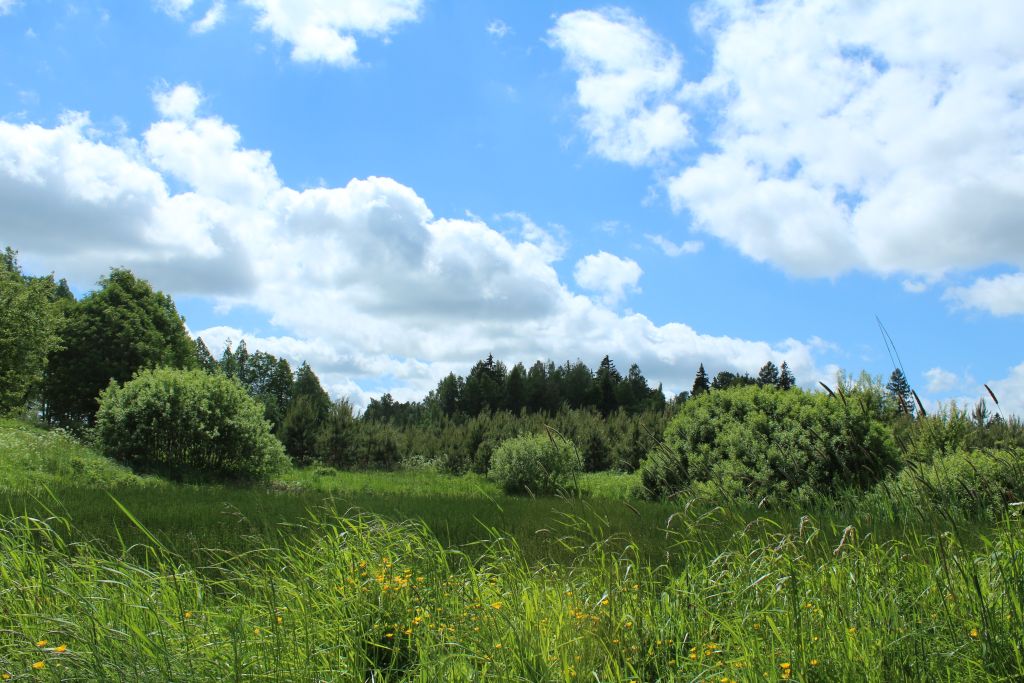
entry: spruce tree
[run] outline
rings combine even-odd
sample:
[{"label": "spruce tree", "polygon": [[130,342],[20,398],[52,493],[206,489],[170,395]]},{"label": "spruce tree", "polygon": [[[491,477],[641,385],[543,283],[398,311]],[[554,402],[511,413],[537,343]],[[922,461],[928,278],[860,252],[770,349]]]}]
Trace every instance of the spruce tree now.
[{"label": "spruce tree", "polygon": [[788,365],[788,363],[784,361],[781,367],[778,379],[776,386],[780,389],[787,390],[795,386],[796,380]]},{"label": "spruce tree", "polygon": [[903,372],[900,368],[896,368],[892,373],[886,387],[887,392],[894,404],[898,405],[900,410],[911,416],[915,413],[915,408],[912,390]]},{"label": "spruce tree", "polygon": [[703,393],[709,391],[711,385],[703,365],[701,363],[696,374],[692,389],[690,393],[691,397],[696,397]]}]

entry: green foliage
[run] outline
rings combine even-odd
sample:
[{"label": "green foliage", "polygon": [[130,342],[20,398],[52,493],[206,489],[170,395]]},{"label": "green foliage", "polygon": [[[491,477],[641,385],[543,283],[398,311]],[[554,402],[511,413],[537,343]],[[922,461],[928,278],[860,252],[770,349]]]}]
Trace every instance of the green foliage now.
[{"label": "green foliage", "polygon": [[546,433],[512,438],[501,443],[493,454],[488,476],[499,484],[506,493],[513,494],[529,493],[535,495],[549,494],[570,488],[579,469],[579,463],[571,445],[560,439],[552,438]]},{"label": "green foliage", "polygon": [[689,396],[696,397],[710,390],[711,386],[708,376],[704,368],[703,364],[700,364]]},{"label": "green foliage", "polygon": [[355,451],[355,434],[357,425],[351,404],[346,399],[333,403],[327,416],[320,428],[316,438],[315,449],[316,456],[318,461],[336,468],[345,469],[354,467],[357,463]]},{"label": "green foliage", "polygon": [[138,370],[163,366],[185,368],[197,365],[195,347],[170,297],[153,289],[147,281],[136,278],[129,270],[113,269],[108,277],[100,280],[98,289],[68,308],[61,331],[63,348],[51,355],[45,385],[45,414],[51,422],[71,427],[92,424],[96,413],[98,394],[113,380],[119,383],[127,382]]},{"label": "green foliage", "polygon": [[1006,513],[1009,504],[1024,501],[1024,451],[1015,449],[1010,451],[974,450],[962,450],[938,457],[929,463],[911,466],[903,470],[892,485],[884,486],[885,494],[892,497],[925,502],[928,508],[934,507],[948,511],[958,510],[967,514],[985,514],[997,519]]},{"label": "green foliage", "polygon": [[880,420],[878,412],[862,409],[855,394],[841,400],[797,390],[781,391],[773,387],[748,387],[708,392],[686,402],[665,431],[665,450],[654,450],[643,464],[642,480],[649,496],[666,497],[694,484],[710,486],[725,497],[757,501],[764,499],[782,499],[795,495],[831,494],[848,487],[863,488],[874,484],[898,465],[891,429]]},{"label": "green foliage", "polygon": [[59,338],[57,331],[60,316],[58,304],[54,301],[57,287],[52,276],[44,278],[23,277],[16,261],[16,253],[8,247],[0,259],[0,414],[23,408],[40,387],[49,354],[59,347]]},{"label": "green foliage", "polygon": [[113,383],[101,393],[96,425],[97,439],[109,456],[138,467],[153,468],[175,475],[206,474],[242,478],[262,478],[279,469],[284,463],[284,454],[280,443],[271,435],[261,407],[235,382],[221,375],[212,375],[200,370],[181,370],[163,368],[143,371],[122,386]]}]

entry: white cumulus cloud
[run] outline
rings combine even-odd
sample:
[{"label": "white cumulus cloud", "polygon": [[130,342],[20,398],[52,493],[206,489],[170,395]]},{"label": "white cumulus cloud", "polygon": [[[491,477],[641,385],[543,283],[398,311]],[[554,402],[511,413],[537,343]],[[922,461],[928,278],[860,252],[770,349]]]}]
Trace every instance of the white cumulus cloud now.
[{"label": "white cumulus cloud", "polygon": [[387,177],[354,178],[343,186],[295,189],[280,180],[268,151],[246,148],[239,129],[215,116],[200,116],[194,106],[203,96],[194,86],[180,85],[153,95],[162,116],[138,138],[98,138],[85,114],[69,115],[56,127],[0,122],[0,242],[16,247],[24,257],[86,288],[111,266],[124,265],[174,295],[189,294],[210,298],[224,310],[241,304],[262,312],[280,334],[270,336],[217,326],[199,331],[215,354],[228,337],[297,360],[308,359],[336,396],[349,395],[362,402],[370,392],[388,390],[402,400],[422,397],[447,371],[467,372],[472,363],[490,353],[509,362],[582,358],[593,366],[604,356],[639,363],[645,374],[671,392],[689,388],[698,363],[716,371],[754,372],[767,360],[788,361],[799,379],[809,384],[823,373],[816,368],[811,344],[789,339],[774,342],[705,335],[680,322],[657,325],[641,314],[618,314],[607,305],[637,286],[642,271],[635,262],[608,254],[589,255],[576,265],[579,285],[602,295],[602,302],[574,292],[553,267],[565,247],[526,216],[511,214],[520,229],[503,233],[479,219],[437,217],[415,190]]},{"label": "white cumulus cloud", "polygon": [[574,277],[578,285],[585,289],[601,293],[606,304],[613,305],[624,298],[627,290],[636,291],[639,280],[643,272],[640,266],[633,259],[623,258],[601,251],[596,254],[587,255],[577,262],[574,269]]},{"label": "white cumulus cloud", "polygon": [[594,153],[612,160],[638,165],[656,162],[672,151],[689,144],[691,140],[688,117],[672,99],[681,77],[682,60],[677,51],[654,33],[638,18],[619,8],[596,11],[582,10],[561,15],[549,33],[552,44],[564,52],[567,65],[577,72],[576,97],[582,112],[579,123],[589,136],[590,148]]},{"label": "white cumulus cloud", "polygon": [[924,3],[777,0],[766,2],[714,2],[705,18],[707,35],[714,41],[714,65],[706,80],[683,89],[686,101],[716,107],[719,121],[713,135],[714,148],[668,183],[669,193],[676,208],[691,211],[696,227],[727,241],[751,258],[803,276],[833,276],[856,269],[883,274],[902,272],[927,277],[1001,261],[1024,266],[1024,232],[1019,228],[1024,209],[1024,113],[1020,97],[1024,84],[1024,44],[1016,28],[1024,23],[1024,4],[1011,0],[972,4],[949,0]]},{"label": "white cumulus cloud", "polygon": [[271,32],[276,38],[292,45],[292,60],[299,62],[320,62],[344,68],[358,65],[356,34],[371,36],[386,36],[402,23],[418,21],[423,0],[243,0],[259,11],[258,27]]},{"label": "white cumulus cloud", "polygon": [[992,278],[980,278],[967,287],[950,287],[942,297],[959,307],[985,310],[997,316],[1004,316],[1024,314],[1024,273],[1005,274]]}]

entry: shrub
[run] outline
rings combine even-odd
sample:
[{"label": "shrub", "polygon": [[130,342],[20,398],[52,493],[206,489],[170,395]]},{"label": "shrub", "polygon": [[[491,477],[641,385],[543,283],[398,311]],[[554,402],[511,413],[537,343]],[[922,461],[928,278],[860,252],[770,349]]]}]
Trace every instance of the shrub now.
[{"label": "shrub", "polygon": [[1005,512],[1009,503],[1024,501],[1024,451],[1015,450],[966,450],[936,458],[931,463],[912,466],[903,470],[891,485],[886,484],[879,490],[892,499],[929,502],[947,511],[956,510],[969,514],[989,515],[997,519]]},{"label": "shrub", "polygon": [[710,486],[726,497],[757,501],[801,495],[829,494],[845,488],[865,488],[877,482],[899,464],[891,430],[876,413],[851,394],[842,399],[798,390],[781,391],[771,387],[752,386],[708,392],[686,402],[665,430],[664,448],[652,451],[642,465],[642,482],[649,497],[665,497],[694,485]]},{"label": "shrub", "polygon": [[113,382],[101,393],[96,429],[99,442],[108,455],[138,467],[160,470],[173,476],[193,474],[249,478],[260,478],[272,473],[286,462],[282,445],[272,434],[263,414],[263,407],[249,396],[238,383],[222,375],[212,375],[199,370],[186,371],[162,368],[142,371],[121,387]]},{"label": "shrub", "polygon": [[537,495],[553,493],[570,487],[573,477],[580,469],[580,465],[571,445],[563,440],[549,438],[545,433],[511,438],[502,442],[492,454],[489,476],[509,494],[530,493]]}]

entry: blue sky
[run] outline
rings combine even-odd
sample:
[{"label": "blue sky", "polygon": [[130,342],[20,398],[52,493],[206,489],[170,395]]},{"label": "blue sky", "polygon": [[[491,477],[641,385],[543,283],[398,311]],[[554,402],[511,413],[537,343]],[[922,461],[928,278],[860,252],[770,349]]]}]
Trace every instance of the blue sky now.
[{"label": "blue sky", "polygon": [[420,398],[450,369],[462,373],[490,351],[509,362],[581,358],[593,366],[607,353],[623,368],[634,362],[670,393],[689,388],[696,368],[754,372],[767,360],[788,361],[803,385],[832,380],[838,368],[887,376],[892,367],[874,318],[880,316],[895,341],[912,384],[929,401],[976,401],[987,381],[1009,411],[1024,412],[1024,51],[1016,28],[1024,24],[1020,2],[822,2],[717,0],[698,3],[443,2],[439,0],[162,0],[131,2],[0,0],[0,242],[18,249],[27,271],[65,276],[83,293],[112,266],[126,266],[173,295],[190,328],[218,350],[228,338],[312,364],[335,396]]}]

